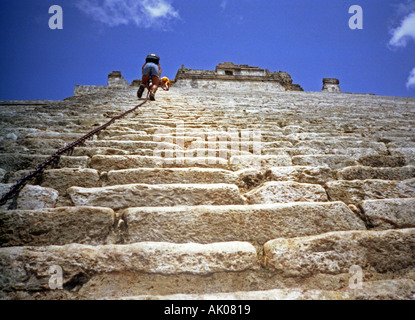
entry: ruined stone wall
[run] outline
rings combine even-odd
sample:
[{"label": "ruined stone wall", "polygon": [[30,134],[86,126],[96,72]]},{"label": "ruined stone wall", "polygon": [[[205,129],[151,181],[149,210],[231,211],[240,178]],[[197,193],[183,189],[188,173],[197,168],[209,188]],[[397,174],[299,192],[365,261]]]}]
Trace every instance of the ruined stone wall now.
[{"label": "ruined stone wall", "polygon": [[284,87],[279,83],[275,81],[274,82],[256,81],[245,81],[219,80],[199,79],[193,78],[195,79],[180,79],[175,82],[174,86],[180,88],[193,88],[214,89],[218,89],[222,88],[227,89],[232,89],[230,88],[245,90],[263,90],[267,91],[271,90],[278,91],[286,91]]},{"label": "ruined stone wall", "polygon": [[120,71],[112,71],[108,76],[108,86],[111,87],[120,88],[124,88],[129,86],[129,83],[125,80]]},{"label": "ruined stone wall", "polygon": [[206,88],[215,89],[222,85],[237,88],[249,90],[259,88],[263,90],[292,91],[303,91],[300,85],[294,84],[291,76],[287,73],[282,71],[276,72],[272,72],[255,67],[250,67],[246,65],[239,66],[232,63],[222,63],[217,66],[215,71],[189,69],[182,66],[178,71],[175,78],[175,85],[184,88],[184,87],[199,88],[199,87]]}]

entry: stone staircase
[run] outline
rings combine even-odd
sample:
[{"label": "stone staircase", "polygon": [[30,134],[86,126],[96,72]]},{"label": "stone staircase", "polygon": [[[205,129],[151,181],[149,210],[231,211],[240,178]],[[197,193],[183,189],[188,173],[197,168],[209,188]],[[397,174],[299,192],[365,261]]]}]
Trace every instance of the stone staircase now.
[{"label": "stone staircase", "polygon": [[[169,92],[158,92],[156,102],[149,102],[136,112],[116,122],[105,131],[61,159],[56,165],[23,189],[18,199],[3,206],[0,213],[0,298],[8,299],[415,299],[415,99],[355,94],[335,94],[311,92],[250,92],[228,88],[212,90],[173,87]],[[15,101],[0,103],[0,193],[4,194],[11,185],[60,148],[137,104],[134,88],[79,95],[60,101]]]}]

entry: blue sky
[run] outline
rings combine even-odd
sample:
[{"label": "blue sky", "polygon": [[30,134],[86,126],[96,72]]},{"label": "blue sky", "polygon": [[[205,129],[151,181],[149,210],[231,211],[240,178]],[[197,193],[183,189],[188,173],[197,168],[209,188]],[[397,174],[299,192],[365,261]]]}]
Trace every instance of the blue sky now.
[{"label": "blue sky", "polygon": [[[164,75],[173,79],[182,64],[189,68],[213,70],[218,63],[227,61],[259,67],[273,71],[286,71],[307,91],[321,91],[323,77],[334,77],[340,79],[343,92],[368,93],[393,96],[415,97],[415,0],[315,0],[107,0],[0,0],[0,37],[1,41],[0,66],[0,100],[35,99],[63,99],[72,95],[75,84],[92,85],[105,85],[110,72],[119,69],[128,82],[140,78],[141,67],[146,54],[155,52],[160,55]],[[49,8],[54,4],[63,8],[63,30],[53,30],[49,28]],[[349,7],[357,4],[363,8],[363,30],[349,28]]]}]

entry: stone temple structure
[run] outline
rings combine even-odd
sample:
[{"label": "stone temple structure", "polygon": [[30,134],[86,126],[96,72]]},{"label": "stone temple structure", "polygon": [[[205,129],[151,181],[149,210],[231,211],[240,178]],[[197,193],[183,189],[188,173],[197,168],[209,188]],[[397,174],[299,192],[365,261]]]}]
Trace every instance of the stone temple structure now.
[{"label": "stone temple structure", "polygon": [[340,84],[340,81],[338,79],[332,78],[323,78],[323,86],[322,91],[325,92],[335,93],[339,93],[341,92],[339,84]]},{"label": "stone temple structure", "polygon": [[[220,64],[215,71],[179,70],[175,83],[168,92],[162,91],[135,112],[117,120],[107,129],[65,155],[24,188],[16,198],[0,208],[0,299],[411,299],[415,299],[415,99],[357,94],[290,91],[291,83],[285,73],[268,73],[257,68]],[[138,104],[135,86],[124,82],[120,73],[112,73],[108,86],[76,86],[73,96],[60,101],[0,101],[0,194],[59,149]],[[252,90],[238,89],[245,80]]]},{"label": "stone temple structure", "polygon": [[236,88],[250,88],[257,87],[263,90],[286,91],[303,91],[300,85],[294,84],[289,74],[281,71],[277,72],[272,72],[257,67],[253,67],[246,65],[236,65],[231,62],[217,64],[215,71],[197,70],[184,68],[184,64],[178,71],[175,78],[175,84],[177,87],[208,88],[216,88],[220,86],[230,86]]}]

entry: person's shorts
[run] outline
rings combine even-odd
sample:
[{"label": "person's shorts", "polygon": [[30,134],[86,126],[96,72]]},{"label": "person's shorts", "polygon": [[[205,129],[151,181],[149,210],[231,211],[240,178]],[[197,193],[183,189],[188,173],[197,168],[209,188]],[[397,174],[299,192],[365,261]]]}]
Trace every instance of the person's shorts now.
[{"label": "person's shorts", "polygon": [[156,76],[158,77],[159,75],[159,69],[157,64],[153,63],[146,63],[143,70],[143,75]]}]

